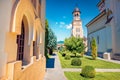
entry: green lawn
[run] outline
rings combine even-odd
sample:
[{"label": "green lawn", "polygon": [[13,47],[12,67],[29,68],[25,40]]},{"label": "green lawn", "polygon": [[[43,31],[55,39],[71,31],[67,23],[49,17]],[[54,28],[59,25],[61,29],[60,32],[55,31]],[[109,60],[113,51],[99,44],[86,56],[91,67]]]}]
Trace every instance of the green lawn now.
[{"label": "green lawn", "polygon": [[65,75],[68,80],[120,80],[120,73],[115,72],[111,72],[99,73],[96,74],[95,78],[90,78],[92,79],[88,78],[85,78],[80,75],[80,72],[64,72]]},{"label": "green lawn", "polygon": [[72,66],[71,63],[72,58],[73,59],[72,57],[71,60],[66,60],[65,61],[64,57],[61,57],[63,56],[59,53],[58,53],[60,61],[61,61],[62,68],[81,68],[81,67],[86,65],[90,65],[96,68],[106,68],[111,69],[115,68],[113,69],[117,68],[115,69],[120,68],[120,64],[112,63],[113,62],[108,62],[101,60],[91,60],[91,58],[87,57],[85,57],[81,58],[82,62],[82,65],[80,66]]}]

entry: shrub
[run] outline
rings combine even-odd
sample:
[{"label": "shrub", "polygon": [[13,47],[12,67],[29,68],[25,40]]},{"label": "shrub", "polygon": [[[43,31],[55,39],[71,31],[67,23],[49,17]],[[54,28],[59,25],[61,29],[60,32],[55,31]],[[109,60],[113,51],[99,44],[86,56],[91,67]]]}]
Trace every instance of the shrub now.
[{"label": "shrub", "polygon": [[66,55],[65,51],[64,53],[63,51],[62,56],[65,57]]},{"label": "shrub", "polygon": [[85,53],[86,52],[81,52],[81,57],[83,57]]},{"label": "shrub", "polygon": [[67,50],[63,52],[62,55],[64,58],[67,54],[71,54],[70,51]]},{"label": "shrub", "polygon": [[83,77],[90,78],[94,78],[96,73],[96,72],[94,68],[95,67],[89,66],[84,66],[82,69],[81,74]]},{"label": "shrub", "polygon": [[73,60],[72,58],[71,65],[77,66],[80,66],[82,62],[81,61],[79,58],[74,58]]},{"label": "shrub", "polygon": [[66,60],[70,60],[70,58],[71,58],[69,54],[68,53],[65,57]]},{"label": "shrub", "polygon": [[60,51],[59,52],[62,56],[62,51]]},{"label": "shrub", "polygon": [[95,38],[93,38],[92,41],[91,46],[91,50],[93,51],[91,51],[93,59],[95,60],[97,56],[97,44]]}]

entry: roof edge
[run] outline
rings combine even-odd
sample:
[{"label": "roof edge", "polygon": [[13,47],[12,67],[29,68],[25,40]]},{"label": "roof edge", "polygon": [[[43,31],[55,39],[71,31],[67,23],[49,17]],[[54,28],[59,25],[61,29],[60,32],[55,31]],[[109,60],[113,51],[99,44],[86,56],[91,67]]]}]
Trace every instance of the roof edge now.
[{"label": "roof edge", "polygon": [[88,27],[89,26],[100,18],[106,14],[106,10],[103,11],[90,21],[89,21],[87,25],[86,23],[86,27]]}]

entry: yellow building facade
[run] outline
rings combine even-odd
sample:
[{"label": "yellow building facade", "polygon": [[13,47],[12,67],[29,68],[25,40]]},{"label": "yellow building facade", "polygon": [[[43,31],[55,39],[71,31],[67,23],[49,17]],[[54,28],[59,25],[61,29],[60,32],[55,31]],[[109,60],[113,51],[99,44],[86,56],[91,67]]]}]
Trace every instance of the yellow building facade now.
[{"label": "yellow building facade", "polygon": [[44,56],[44,50],[45,26],[45,0],[0,0],[0,41],[0,80],[43,80],[44,74],[45,74],[45,70],[46,60]]}]

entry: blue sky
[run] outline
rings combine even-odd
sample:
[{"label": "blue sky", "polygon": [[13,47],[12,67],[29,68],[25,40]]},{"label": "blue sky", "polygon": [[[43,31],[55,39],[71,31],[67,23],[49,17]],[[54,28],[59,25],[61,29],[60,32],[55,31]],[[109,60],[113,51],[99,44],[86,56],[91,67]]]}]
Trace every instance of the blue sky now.
[{"label": "blue sky", "polygon": [[84,36],[87,36],[87,30],[85,26],[89,21],[99,14],[99,12],[97,6],[96,6],[99,1],[100,0],[46,0],[46,19],[47,19],[49,23],[49,27],[51,27],[51,28],[57,37],[57,41],[64,41],[64,39],[70,37],[71,35],[71,23],[73,19],[72,11],[73,11],[76,6],[76,3],[79,9],[80,9],[81,13],[82,26],[84,31]]}]

